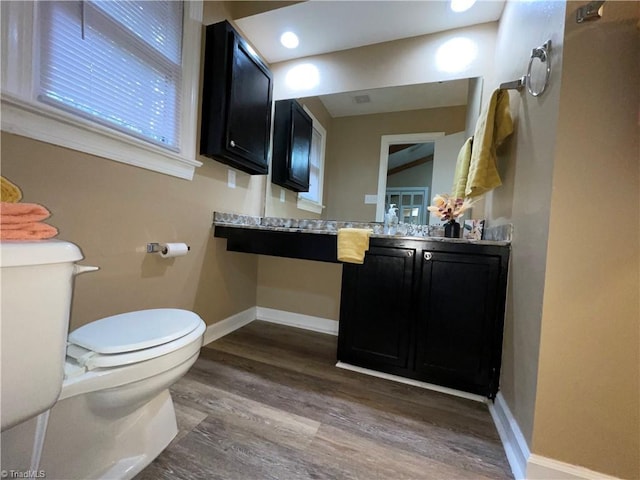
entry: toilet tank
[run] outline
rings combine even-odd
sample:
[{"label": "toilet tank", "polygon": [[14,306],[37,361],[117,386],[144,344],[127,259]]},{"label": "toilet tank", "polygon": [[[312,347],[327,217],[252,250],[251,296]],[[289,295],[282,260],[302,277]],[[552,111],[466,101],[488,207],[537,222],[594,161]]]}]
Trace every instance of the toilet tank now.
[{"label": "toilet tank", "polygon": [[72,243],[56,240],[31,241],[0,241],[0,279],[1,307],[0,311],[1,361],[1,429],[5,430],[50,408],[58,398],[62,385],[75,262],[83,258],[80,249]]}]

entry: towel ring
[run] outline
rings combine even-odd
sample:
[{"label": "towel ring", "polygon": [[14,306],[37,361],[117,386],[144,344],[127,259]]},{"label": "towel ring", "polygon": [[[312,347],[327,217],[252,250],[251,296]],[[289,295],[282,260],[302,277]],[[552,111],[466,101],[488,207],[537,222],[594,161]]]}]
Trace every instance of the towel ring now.
[{"label": "towel ring", "polygon": [[[547,40],[542,46],[534,48],[532,51],[528,67],[526,78],[526,84],[527,90],[532,96],[537,97],[543,94],[547,86],[548,86],[551,72],[551,59],[549,53],[551,46],[551,40]],[[535,58],[539,58],[541,62],[546,64],[546,72],[544,85],[542,87],[539,91],[534,91],[531,85],[531,72],[533,63]]]}]

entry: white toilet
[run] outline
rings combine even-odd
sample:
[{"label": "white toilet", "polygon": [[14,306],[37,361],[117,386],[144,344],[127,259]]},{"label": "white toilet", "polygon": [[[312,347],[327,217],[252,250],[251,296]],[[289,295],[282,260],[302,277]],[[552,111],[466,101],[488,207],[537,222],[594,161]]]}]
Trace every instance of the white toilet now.
[{"label": "white toilet", "polygon": [[[37,347],[29,351],[36,356],[49,356],[39,359],[64,373],[59,396],[52,408],[39,416],[42,406],[30,414],[28,419],[14,426],[3,418],[2,447],[2,470],[26,471],[36,467],[50,479],[129,479],[136,475],[164,449],[177,433],[175,414],[168,387],[184,375],[198,358],[206,325],[195,313],[178,309],[155,309],[120,314],[89,323],[69,334],[65,359],[52,350],[40,355]],[[25,309],[13,308],[33,301],[30,286],[33,278],[47,278],[54,283],[69,283],[77,269],[65,268],[56,276],[42,266],[72,263],[82,256],[68,254],[75,246],[66,242],[44,241],[40,242],[24,242],[20,245],[4,242],[0,243],[3,287],[10,281],[12,292],[23,298],[13,299],[7,306],[3,295],[2,319],[3,339],[2,360],[3,374],[11,369],[11,362],[21,361],[15,347],[5,355],[4,330],[24,329],[28,322],[31,326],[31,332],[39,337],[37,324],[60,322],[60,315],[54,319],[41,314],[41,318],[25,319]],[[67,338],[68,315],[63,328],[59,328],[47,338],[33,338],[32,343],[57,343],[60,334]],[[16,391],[8,386],[3,378],[2,402],[9,401]],[[38,258],[38,264],[21,265],[11,259],[18,255],[28,258]],[[42,439],[42,424],[46,425],[43,447],[37,453],[38,438]],[[24,383],[30,385],[31,373],[22,371]],[[55,242],[54,248],[50,248],[43,254],[42,244]],[[68,288],[67,308],[71,298],[71,288]],[[48,298],[40,298],[38,302],[47,304]],[[51,302],[61,302],[60,298],[50,298]],[[62,293],[52,286],[52,292]]]}]

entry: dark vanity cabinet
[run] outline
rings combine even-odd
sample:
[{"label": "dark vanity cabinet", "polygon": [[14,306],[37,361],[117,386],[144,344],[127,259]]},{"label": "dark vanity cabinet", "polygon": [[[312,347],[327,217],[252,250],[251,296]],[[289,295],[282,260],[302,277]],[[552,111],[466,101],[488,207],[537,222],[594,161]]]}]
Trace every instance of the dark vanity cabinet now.
[{"label": "dark vanity cabinet", "polygon": [[272,75],[269,69],[228,22],[224,21],[206,27],[206,35],[204,69],[200,153],[205,156],[213,158],[250,174],[268,174],[268,159],[270,143],[272,99]]},{"label": "dark vanity cabinet", "polygon": [[376,239],[366,254],[364,265],[344,264],[339,334],[338,359],[346,363],[494,398],[497,393],[500,367],[509,247],[446,242],[413,241]]},{"label": "dark vanity cabinet", "polygon": [[338,359],[345,362],[403,376],[408,371],[412,332],[412,317],[414,294],[415,268],[414,263],[416,248],[401,246],[372,246],[367,253],[365,262],[361,265],[347,264],[343,265]]},{"label": "dark vanity cabinet", "polygon": [[302,106],[295,100],[280,100],[275,103],[272,169],[272,182],[283,187],[296,192],[305,192],[309,190],[310,157],[312,136],[312,119],[304,110]]}]

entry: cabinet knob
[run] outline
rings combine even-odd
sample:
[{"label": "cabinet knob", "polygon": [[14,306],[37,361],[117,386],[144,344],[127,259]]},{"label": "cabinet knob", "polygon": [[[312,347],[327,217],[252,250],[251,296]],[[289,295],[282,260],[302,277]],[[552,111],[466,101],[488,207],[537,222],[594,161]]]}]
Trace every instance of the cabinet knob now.
[{"label": "cabinet knob", "polygon": [[414,252],[412,251],[407,251],[407,255],[408,257],[412,257]]},{"label": "cabinet knob", "polygon": [[432,253],[430,252],[424,252],[423,256],[426,261],[428,261],[432,259]]},{"label": "cabinet knob", "polygon": [[235,141],[231,140],[230,142],[230,146],[233,147],[235,147],[236,146]]}]

